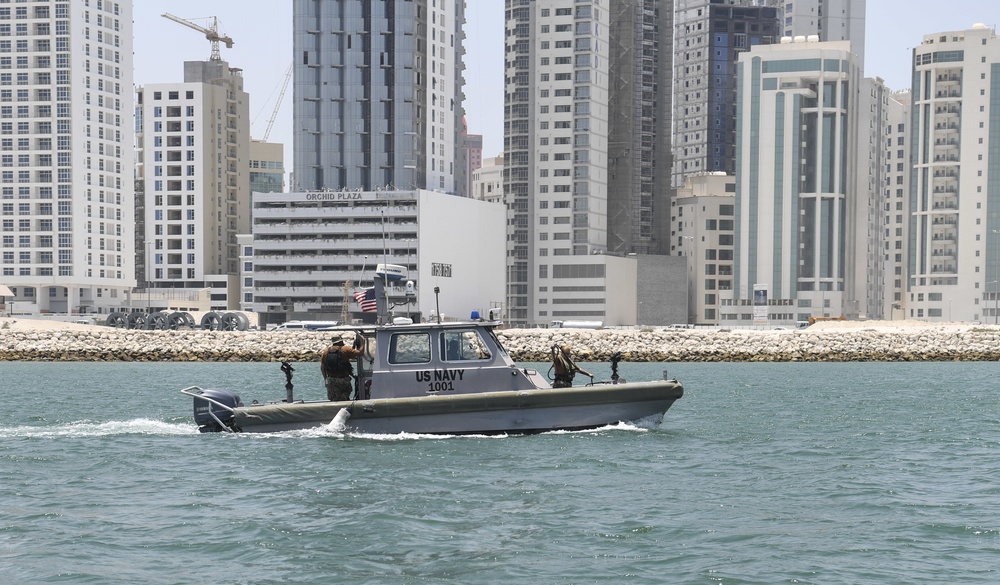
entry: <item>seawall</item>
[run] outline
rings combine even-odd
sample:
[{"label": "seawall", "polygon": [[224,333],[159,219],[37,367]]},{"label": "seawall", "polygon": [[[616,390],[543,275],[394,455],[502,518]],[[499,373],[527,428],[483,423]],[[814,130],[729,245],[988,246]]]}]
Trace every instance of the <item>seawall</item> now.
[{"label": "seawall", "polygon": [[[625,361],[642,362],[866,361],[1000,361],[1000,327],[959,324],[939,326],[924,324],[920,326],[824,327],[814,326],[804,330],[772,331],[678,329],[619,330],[515,329],[497,331],[499,337],[516,362],[549,361],[552,344],[571,344],[576,361],[606,362],[615,352],[621,352]],[[315,361],[328,341],[329,333],[282,331],[134,331],[95,326],[56,328],[23,326],[20,321],[14,326],[0,325],[0,361]]]}]

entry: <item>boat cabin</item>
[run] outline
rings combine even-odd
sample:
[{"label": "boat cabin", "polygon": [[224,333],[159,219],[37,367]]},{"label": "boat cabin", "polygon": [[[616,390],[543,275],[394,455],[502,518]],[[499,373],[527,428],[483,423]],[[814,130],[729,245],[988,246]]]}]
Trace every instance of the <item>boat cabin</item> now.
[{"label": "boat cabin", "polygon": [[356,359],[356,396],[360,399],[415,397],[439,394],[462,394],[506,390],[524,390],[551,387],[545,378],[533,369],[519,369],[507,353],[493,331],[497,322],[448,322],[393,325],[363,328],[345,328],[341,331],[364,335],[364,355]]}]

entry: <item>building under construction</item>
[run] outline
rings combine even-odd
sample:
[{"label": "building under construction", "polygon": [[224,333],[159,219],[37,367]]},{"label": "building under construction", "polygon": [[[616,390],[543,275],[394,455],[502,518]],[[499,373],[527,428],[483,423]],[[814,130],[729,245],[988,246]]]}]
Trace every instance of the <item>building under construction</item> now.
[{"label": "building under construction", "polygon": [[616,254],[647,254],[666,253],[669,243],[664,240],[669,220],[670,198],[671,139],[673,12],[673,0],[620,0],[610,3],[608,193],[608,252]]}]

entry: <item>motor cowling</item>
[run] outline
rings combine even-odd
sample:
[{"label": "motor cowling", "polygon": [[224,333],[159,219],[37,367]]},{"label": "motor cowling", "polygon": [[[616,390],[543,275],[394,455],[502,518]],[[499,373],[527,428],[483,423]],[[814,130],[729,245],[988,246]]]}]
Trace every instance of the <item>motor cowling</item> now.
[{"label": "motor cowling", "polygon": [[[193,398],[194,418],[200,432],[221,432],[225,430],[237,430],[234,425],[235,414],[225,407],[233,408],[244,406],[238,394],[231,391],[222,389],[203,389],[199,396]],[[220,421],[226,428],[219,425]]]}]

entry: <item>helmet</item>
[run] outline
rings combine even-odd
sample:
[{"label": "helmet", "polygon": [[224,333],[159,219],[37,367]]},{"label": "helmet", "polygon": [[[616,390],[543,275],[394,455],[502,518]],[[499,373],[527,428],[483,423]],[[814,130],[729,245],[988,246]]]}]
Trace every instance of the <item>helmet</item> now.
[{"label": "helmet", "polygon": [[335,345],[338,344],[344,344],[343,336],[339,334],[337,334],[331,337],[331,344]]}]

